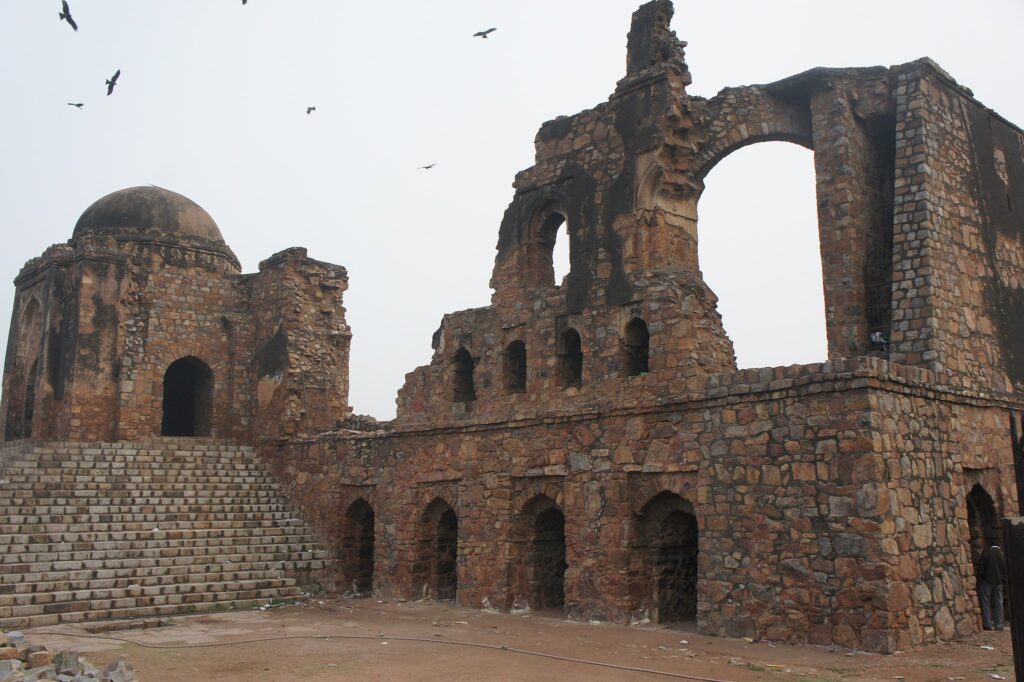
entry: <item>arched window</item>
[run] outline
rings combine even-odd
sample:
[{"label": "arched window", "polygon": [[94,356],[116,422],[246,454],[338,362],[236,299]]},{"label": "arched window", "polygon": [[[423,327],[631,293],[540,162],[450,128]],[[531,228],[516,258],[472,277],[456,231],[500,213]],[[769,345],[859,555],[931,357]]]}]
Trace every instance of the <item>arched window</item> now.
[{"label": "arched window", "polygon": [[457,402],[468,402],[476,399],[474,380],[474,362],[468,351],[461,346],[453,356],[454,391],[453,400]]},{"label": "arched window", "polygon": [[503,385],[506,393],[522,393],[526,391],[527,370],[526,347],[522,341],[517,340],[509,344],[503,354]]},{"label": "arched window", "polygon": [[633,318],[625,327],[622,343],[622,362],[626,376],[637,376],[649,371],[649,332],[646,324],[641,318]]},{"label": "arched window", "polygon": [[570,327],[564,331],[559,339],[557,352],[560,384],[564,387],[578,387],[582,385],[583,356],[580,334],[574,329]]},{"label": "arched window", "polygon": [[571,245],[567,214],[561,201],[550,201],[535,212],[530,223],[531,238],[523,261],[524,273],[524,283],[529,286],[546,287],[560,286],[570,270],[570,255]]},{"label": "arched window", "polygon": [[207,364],[193,356],[187,356],[172,363],[165,372],[163,387],[163,417],[161,434],[165,436],[203,437],[211,435],[213,404],[213,373]]}]

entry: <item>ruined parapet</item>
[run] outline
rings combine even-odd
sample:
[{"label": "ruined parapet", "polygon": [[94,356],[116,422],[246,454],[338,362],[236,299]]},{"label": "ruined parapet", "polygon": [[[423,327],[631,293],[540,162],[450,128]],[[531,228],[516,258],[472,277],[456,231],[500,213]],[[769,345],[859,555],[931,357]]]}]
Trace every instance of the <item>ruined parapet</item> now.
[{"label": "ruined parapet", "polygon": [[255,318],[255,378],[254,435],[260,438],[286,437],[328,431],[351,413],[348,403],[348,367],[351,332],[345,320],[342,296],[348,285],[346,268],[307,258],[305,249],[293,248],[275,254],[260,264],[260,273],[253,278],[251,303]]}]

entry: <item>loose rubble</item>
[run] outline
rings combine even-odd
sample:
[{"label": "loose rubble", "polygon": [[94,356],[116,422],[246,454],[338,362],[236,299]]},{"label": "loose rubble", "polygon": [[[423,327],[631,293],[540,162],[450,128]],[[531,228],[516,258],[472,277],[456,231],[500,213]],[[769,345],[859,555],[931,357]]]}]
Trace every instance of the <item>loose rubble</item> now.
[{"label": "loose rubble", "polygon": [[29,645],[23,633],[16,631],[6,632],[0,631],[0,682],[38,682],[46,680],[60,682],[137,682],[132,663],[123,660],[113,661],[101,671],[75,651],[50,652],[43,646]]}]

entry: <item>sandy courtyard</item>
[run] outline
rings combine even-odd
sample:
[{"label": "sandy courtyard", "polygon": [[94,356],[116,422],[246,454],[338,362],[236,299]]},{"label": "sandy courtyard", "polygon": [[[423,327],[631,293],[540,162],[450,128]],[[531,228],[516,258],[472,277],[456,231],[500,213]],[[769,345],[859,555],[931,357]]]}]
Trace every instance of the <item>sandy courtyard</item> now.
[{"label": "sandy courtyard", "polygon": [[[989,633],[961,642],[888,656],[813,647],[799,647],[702,636],[690,628],[630,627],[572,622],[551,617],[489,613],[434,603],[336,599],[312,599],[302,604],[255,611],[231,612],[176,618],[167,627],[106,633],[83,639],[84,630],[67,625],[26,630],[29,642],[55,649],[81,650],[97,666],[119,657],[132,661],[142,682],[178,682],[183,680],[250,681],[406,680],[429,681],[474,680],[608,680],[704,679],[741,682],[750,680],[865,681],[901,679],[922,682],[1014,679],[1009,632]],[[129,639],[137,643],[103,639],[99,636]]]}]

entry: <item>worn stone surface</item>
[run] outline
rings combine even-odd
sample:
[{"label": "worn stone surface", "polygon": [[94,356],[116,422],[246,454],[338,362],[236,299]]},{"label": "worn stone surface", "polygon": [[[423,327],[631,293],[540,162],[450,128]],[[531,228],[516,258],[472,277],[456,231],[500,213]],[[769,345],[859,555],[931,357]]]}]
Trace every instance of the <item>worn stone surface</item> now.
[{"label": "worn stone surface", "polygon": [[[137,188],[114,193],[88,209],[80,222],[90,227],[97,212],[119,212],[123,219],[116,227],[79,229],[67,244],[54,246],[24,267],[18,277],[1,408],[6,440],[28,437],[90,441],[133,440],[162,434],[212,436],[244,441],[326,429],[347,415],[349,331],[340,301],[348,279],[344,268],[308,258],[304,249],[288,249],[262,262],[259,274],[240,275],[236,258],[223,241],[207,238],[219,232],[207,214],[206,236],[195,236],[198,207],[179,195],[157,188]],[[207,373],[208,414],[184,431],[168,432],[164,418],[165,382],[173,362],[186,360]],[[183,205],[180,212],[152,210],[153,195],[174,206]]]},{"label": "worn stone surface", "polygon": [[[213,434],[257,443],[281,484],[339,560],[335,582],[354,592],[453,598],[461,605],[495,609],[560,608],[572,618],[629,623],[693,618],[704,633],[853,647],[886,652],[973,633],[978,627],[971,551],[1014,500],[1008,413],[1024,408],[1023,305],[1024,134],[978,102],[929,59],[887,68],[815,69],[772,84],[727,88],[709,100],[691,96],[683,43],[671,32],[672,3],[656,0],[637,10],[628,40],[627,73],[607,103],[544,124],[536,136],[536,164],[515,176],[515,193],[499,228],[490,306],[446,314],[434,338],[432,363],[408,373],[392,423],[347,414],[348,331],[340,303],[347,281],[343,269],[311,261],[298,249],[275,255],[254,275],[240,276],[229,252],[192,239],[199,226],[153,237],[152,231],[81,235],[28,264],[18,280],[2,407],[8,436],[129,438],[158,433],[165,371],[173,360],[193,354],[214,370],[210,423]],[[698,206],[705,175],[724,157],[747,144],[782,139],[814,149],[829,362],[740,371],[697,260]],[[568,223],[571,272],[554,282],[551,251],[561,224]]]}]

